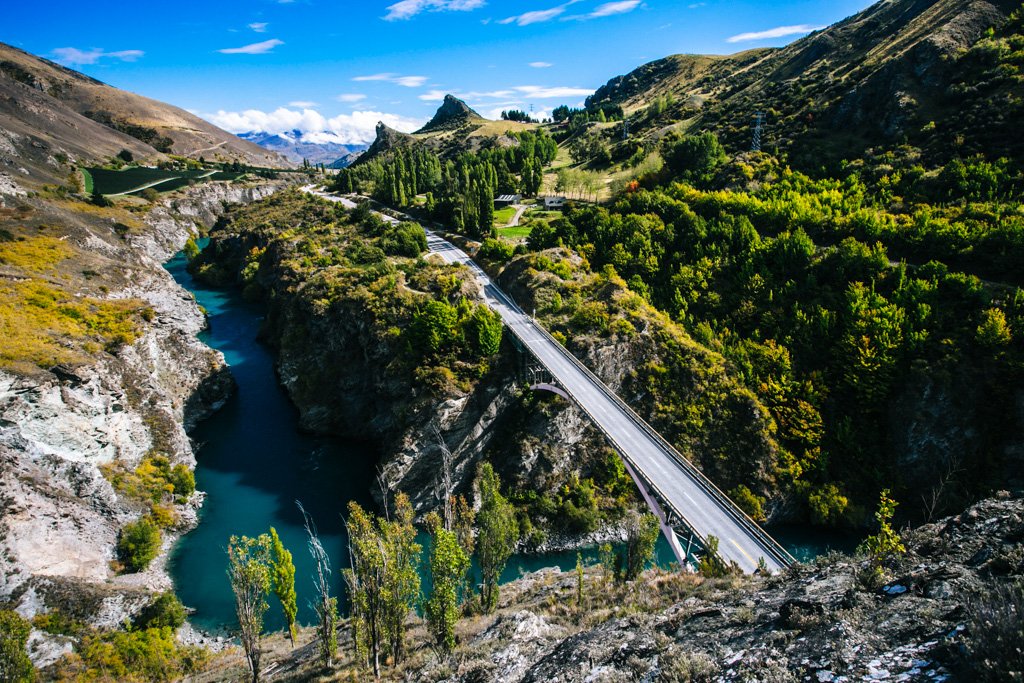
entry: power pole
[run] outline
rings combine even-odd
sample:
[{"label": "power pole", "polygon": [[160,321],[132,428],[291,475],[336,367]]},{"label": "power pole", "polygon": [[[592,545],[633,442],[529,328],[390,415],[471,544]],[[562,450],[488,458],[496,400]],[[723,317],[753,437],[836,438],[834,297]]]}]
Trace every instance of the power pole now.
[{"label": "power pole", "polygon": [[756,121],[753,136],[752,152],[761,152],[762,142],[762,134],[764,118],[764,113],[759,110],[756,114]]}]

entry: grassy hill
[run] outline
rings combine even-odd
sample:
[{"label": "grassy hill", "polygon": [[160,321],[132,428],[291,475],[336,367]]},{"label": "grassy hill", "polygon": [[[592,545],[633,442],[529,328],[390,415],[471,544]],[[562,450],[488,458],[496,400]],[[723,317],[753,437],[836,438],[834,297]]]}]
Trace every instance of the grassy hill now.
[{"label": "grassy hill", "polygon": [[67,171],[61,169],[65,158],[80,163],[104,161],[126,148],[136,159],[156,162],[171,154],[217,161],[238,161],[246,165],[287,169],[291,164],[281,156],[241,139],[179,108],[118,89],[49,61],[0,43],[0,148],[27,170],[29,184],[66,180]]},{"label": "grassy hill", "polygon": [[[871,146],[915,143],[940,161],[956,153],[1006,143],[1009,151],[1021,151],[1009,128],[1020,106],[1012,93],[1020,87],[1017,51],[1012,45],[987,45],[969,59],[964,59],[992,27],[1000,27],[1020,4],[1017,0],[883,0],[860,13],[778,50],[754,50],[725,57],[676,55],[641,66],[629,74],[612,79],[588,100],[589,107],[616,103],[633,116],[630,127],[640,139],[655,139],[669,127],[715,131],[732,153],[750,149],[755,112],[766,112],[765,151],[786,153],[795,165],[810,169],[836,165],[841,159],[861,156]],[[1000,72],[988,73],[994,59],[1005,63]]]}]

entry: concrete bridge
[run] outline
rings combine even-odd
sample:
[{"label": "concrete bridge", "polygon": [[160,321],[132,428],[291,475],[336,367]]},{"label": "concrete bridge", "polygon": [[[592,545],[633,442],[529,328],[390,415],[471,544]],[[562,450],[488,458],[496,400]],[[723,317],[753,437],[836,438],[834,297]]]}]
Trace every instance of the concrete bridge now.
[{"label": "concrete bridge", "polygon": [[[592,421],[621,456],[627,470],[660,523],[662,531],[681,566],[693,566],[695,558],[706,552],[709,537],[718,538],[718,557],[750,574],[762,567],[771,572],[783,570],[795,561],[787,551],[732,502],[729,498],[553,337],[515,304],[466,253],[430,230],[426,230],[429,250],[448,263],[458,263],[469,269],[478,282],[488,305],[499,314],[518,347],[531,355],[548,375],[532,383],[535,389],[552,391],[574,402]],[[315,193],[323,198],[355,206],[349,199]],[[396,219],[381,214],[387,221]]]}]

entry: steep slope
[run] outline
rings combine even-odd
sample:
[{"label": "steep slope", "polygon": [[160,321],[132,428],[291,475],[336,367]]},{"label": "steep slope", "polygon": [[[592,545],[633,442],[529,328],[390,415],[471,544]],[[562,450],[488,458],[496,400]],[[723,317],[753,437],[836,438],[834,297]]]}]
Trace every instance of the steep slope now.
[{"label": "steep slope", "polygon": [[[235,136],[179,108],[112,87],[74,71],[4,44],[0,44],[0,129],[17,134],[4,136],[20,157],[35,164],[35,169],[51,179],[55,177],[53,165],[40,150],[73,155],[80,161],[99,161],[127,148],[139,158],[157,160],[165,153],[225,161],[237,160],[250,165],[286,168],[292,165],[281,156]],[[6,149],[6,156],[14,157],[13,151]]]},{"label": "steep slope", "polygon": [[[962,109],[977,93],[979,72],[964,73],[957,59],[981,38],[988,28],[1001,26],[1019,3],[1013,0],[882,0],[864,11],[779,50],[752,51],[726,57],[678,55],[644,65],[628,75],[612,79],[587,102],[592,106],[608,103],[619,104],[635,116],[633,132],[650,136],[673,122],[686,121],[690,130],[713,129],[733,151],[750,148],[753,117],[758,110],[766,113],[765,148],[789,152],[799,165],[821,164],[823,155],[837,159],[861,153],[872,145],[926,137],[919,146],[941,151],[920,129],[931,121],[945,121],[970,144],[986,125],[962,126],[957,120]],[[672,95],[668,109],[657,113],[643,109],[659,96]],[[1007,91],[1006,103],[1012,106],[1014,99]]]},{"label": "steep slope", "polygon": [[460,99],[448,94],[434,116],[429,122],[415,133],[419,134],[430,133],[457,129],[467,124],[477,122],[483,123],[485,119]]}]

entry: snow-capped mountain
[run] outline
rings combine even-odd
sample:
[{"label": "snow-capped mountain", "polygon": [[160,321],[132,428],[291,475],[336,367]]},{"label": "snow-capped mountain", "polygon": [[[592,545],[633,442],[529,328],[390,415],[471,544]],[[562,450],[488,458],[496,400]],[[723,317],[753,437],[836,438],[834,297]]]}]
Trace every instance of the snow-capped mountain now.
[{"label": "snow-capped mountain", "polygon": [[302,132],[297,129],[276,134],[261,132],[239,133],[238,137],[256,144],[266,149],[278,152],[293,162],[300,163],[305,159],[312,164],[323,164],[330,167],[342,168],[350,164],[358,154],[369,147],[364,144],[349,144],[342,142],[340,137],[330,132]]}]

